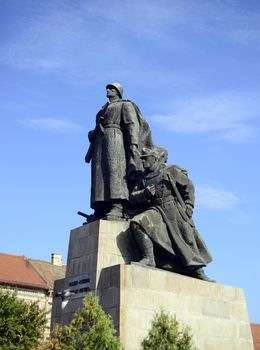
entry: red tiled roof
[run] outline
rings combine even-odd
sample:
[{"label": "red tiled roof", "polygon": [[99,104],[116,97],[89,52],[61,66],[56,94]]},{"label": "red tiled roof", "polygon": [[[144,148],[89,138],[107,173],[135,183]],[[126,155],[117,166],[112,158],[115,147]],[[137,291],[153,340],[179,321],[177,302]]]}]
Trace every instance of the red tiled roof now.
[{"label": "red tiled roof", "polygon": [[56,280],[61,279],[65,277],[66,267],[65,265],[62,266],[54,265],[51,263],[45,261],[32,259],[29,259],[30,264],[31,263],[33,267],[40,275],[46,282],[50,289],[53,289],[55,279]]},{"label": "red tiled roof", "polygon": [[30,263],[26,257],[0,253],[0,283],[26,287],[29,288],[35,288],[48,290],[49,289],[47,284],[35,270]]},{"label": "red tiled roof", "polygon": [[254,345],[254,349],[256,350],[260,350],[260,324],[251,324],[251,328],[253,339]]}]

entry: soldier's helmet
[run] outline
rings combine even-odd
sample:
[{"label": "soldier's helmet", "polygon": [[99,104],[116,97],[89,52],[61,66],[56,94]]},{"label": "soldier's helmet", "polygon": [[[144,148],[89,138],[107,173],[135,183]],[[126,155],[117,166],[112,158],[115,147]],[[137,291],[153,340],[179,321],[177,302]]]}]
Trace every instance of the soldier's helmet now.
[{"label": "soldier's helmet", "polygon": [[123,95],[123,87],[120,83],[116,82],[112,82],[114,83],[110,83],[106,85],[106,89],[108,86],[113,86],[118,92],[121,99]]},{"label": "soldier's helmet", "polygon": [[144,148],[143,147],[142,152],[140,157],[141,159],[149,156],[153,156],[154,157],[162,163],[166,163],[168,158],[168,154],[167,150],[163,147],[158,146],[154,145],[153,148]]}]

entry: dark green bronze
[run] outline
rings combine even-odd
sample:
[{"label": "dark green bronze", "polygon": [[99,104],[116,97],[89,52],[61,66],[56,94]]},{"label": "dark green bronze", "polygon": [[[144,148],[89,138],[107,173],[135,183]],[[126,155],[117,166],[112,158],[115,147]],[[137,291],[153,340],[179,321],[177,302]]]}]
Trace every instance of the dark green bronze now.
[{"label": "dark green bronze", "polygon": [[130,229],[140,251],[142,259],[138,263],[154,267],[159,267],[194,277],[209,281],[202,268],[210,262],[212,258],[206,246],[195,227],[192,217],[194,202],[194,187],[185,170],[175,165],[169,166],[165,166],[165,162],[167,158],[167,151],[162,148],[154,147],[152,150],[144,149],[142,155],[144,170],[143,177],[139,179],[133,192],[130,197],[130,202],[134,208],[138,207],[140,212],[132,218],[130,225]]},{"label": "dark green bronze", "polygon": [[90,145],[85,158],[86,163],[91,162],[91,206],[94,210],[94,214],[90,215],[79,212],[88,222],[99,219],[114,220],[120,220],[131,219],[130,230],[141,256],[139,263],[148,266],[162,268],[204,280],[211,281],[205,274],[203,269],[212,259],[206,246],[195,227],[192,217],[194,205],[194,188],[186,170],[176,165],[166,166],[167,158],[167,152],[164,148],[155,146],[152,141],[150,128],[137,106],[131,101],[123,99],[123,86],[118,83],[111,83],[106,86],[106,94],[109,101],[97,112],[95,129],[88,133]]},{"label": "dark green bronze", "polygon": [[92,220],[103,218],[110,220],[121,220],[125,218],[125,204],[129,199],[129,190],[131,186],[131,182],[135,176],[135,173],[141,169],[140,154],[140,150],[145,146],[151,146],[152,144],[150,128],[136,105],[132,101],[122,99],[123,89],[119,83],[111,83],[106,86],[107,96],[109,102],[104,105],[98,113],[96,117],[96,125],[95,129],[89,132],[89,136],[90,146],[85,158],[86,163],[91,161],[91,206],[95,211]]}]

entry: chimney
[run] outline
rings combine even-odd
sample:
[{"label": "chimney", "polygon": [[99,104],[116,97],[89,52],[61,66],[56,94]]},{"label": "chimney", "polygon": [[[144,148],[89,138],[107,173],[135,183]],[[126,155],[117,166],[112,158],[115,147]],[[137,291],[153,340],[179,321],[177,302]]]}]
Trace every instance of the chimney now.
[{"label": "chimney", "polygon": [[51,256],[51,263],[56,266],[62,266],[62,255],[57,253],[52,253]]}]

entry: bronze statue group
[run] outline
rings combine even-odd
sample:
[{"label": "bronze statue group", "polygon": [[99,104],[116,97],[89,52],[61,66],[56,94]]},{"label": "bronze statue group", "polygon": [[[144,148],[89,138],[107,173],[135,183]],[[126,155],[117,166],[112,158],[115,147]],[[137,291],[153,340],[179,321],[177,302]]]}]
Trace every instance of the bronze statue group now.
[{"label": "bronze statue group", "polygon": [[109,220],[130,220],[130,231],[140,255],[139,264],[164,269],[207,281],[213,281],[206,276],[203,269],[212,259],[207,247],[197,231],[192,218],[194,203],[194,187],[185,169],[175,165],[166,166],[168,155],[166,149],[153,144],[149,126],[139,109],[132,101],[123,99],[123,87],[118,83],[111,83],[106,86],[106,93],[108,101],[97,114],[95,129],[89,132],[90,145],[85,158],[85,162],[91,162],[91,207],[95,212],[89,216],[88,222],[100,219]]}]

